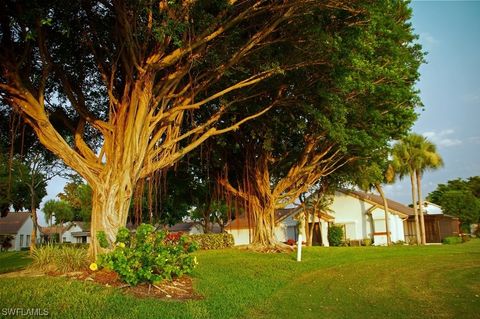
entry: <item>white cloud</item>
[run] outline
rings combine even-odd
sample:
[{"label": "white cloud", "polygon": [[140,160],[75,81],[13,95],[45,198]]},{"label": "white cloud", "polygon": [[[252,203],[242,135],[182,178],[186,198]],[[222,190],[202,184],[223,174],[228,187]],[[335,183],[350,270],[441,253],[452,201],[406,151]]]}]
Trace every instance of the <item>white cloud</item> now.
[{"label": "white cloud", "polygon": [[426,132],[422,134],[422,135],[430,140],[438,146],[441,147],[450,147],[459,145],[463,143],[460,139],[453,138],[449,136],[453,134],[456,132],[452,129],[447,129],[439,132],[431,131]]},{"label": "white cloud", "polygon": [[473,136],[471,137],[467,140],[471,143],[476,144],[480,144],[480,136]]},{"label": "white cloud", "polygon": [[420,41],[425,44],[431,46],[433,46],[439,44],[439,42],[434,36],[427,32],[424,32],[420,34]]}]

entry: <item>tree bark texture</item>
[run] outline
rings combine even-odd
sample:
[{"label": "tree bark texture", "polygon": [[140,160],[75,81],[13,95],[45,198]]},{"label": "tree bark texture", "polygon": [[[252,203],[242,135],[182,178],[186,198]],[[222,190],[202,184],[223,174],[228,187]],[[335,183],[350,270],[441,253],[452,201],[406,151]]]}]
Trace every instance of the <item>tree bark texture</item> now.
[{"label": "tree bark texture", "polygon": [[416,174],[417,189],[418,197],[418,205],[420,221],[421,237],[421,242],[424,246],[426,244],[426,240],[425,225],[423,209],[423,202],[422,198],[421,181],[422,175],[417,169]]},{"label": "tree bark texture", "polygon": [[415,216],[415,220],[416,244],[419,245],[421,244],[421,239],[420,230],[419,219],[417,202],[416,195],[416,193],[417,195],[414,178],[415,180],[414,171],[410,172],[411,190],[413,206]]},{"label": "tree bark texture", "polygon": [[31,234],[30,251],[32,251],[36,249],[36,244],[38,224],[38,220],[36,211],[36,207],[33,205],[32,204],[31,212],[31,216],[33,224],[33,226]]},{"label": "tree bark texture", "polygon": [[376,183],[375,186],[377,190],[381,196],[383,201],[384,206],[385,218],[385,222],[387,241],[387,245],[390,246],[392,242],[391,239],[390,227],[389,222],[388,202],[384,192],[383,193],[383,189],[379,183]]},{"label": "tree bark texture", "polygon": [[115,242],[116,236],[119,228],[126,225],[129,210],[133,192],[134,182],[128,171],[118,171],[119,175],[110,174],[107,182],[102,185],[98,185],[93,188],[92,212],[91,223],[91,237],[90,254],[94,260],[98,254],[106,250],[100,247],[97,233],[101,231],[105,233],[107,241],[111,246]]}]

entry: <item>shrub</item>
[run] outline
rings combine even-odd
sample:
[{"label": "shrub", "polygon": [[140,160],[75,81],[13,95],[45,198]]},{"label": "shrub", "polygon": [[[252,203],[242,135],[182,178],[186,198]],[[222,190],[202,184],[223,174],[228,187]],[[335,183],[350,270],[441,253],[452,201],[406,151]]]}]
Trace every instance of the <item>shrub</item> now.
[{"label": "shrub", "polygon": [[477,223],[475,229],[473,233],[476,237],[480,237],[480,222],[478,225]]},{"label": "shrub", "polygon": [[48,244],[39,247],[32,252],[32,257],[33,261],[31,267],[35,269],[39,269],[45,271],[51,271],[65,273],[85,269],[88,265],[88,251],[84,248],[79,248],[72,246],[65,246]]},{"label": "shrub", "polygon": [[6,251],[12,247],[12,242],[11,242],[14,238],[13,236],[9,235],[4,235],[0,236],[0,242],[1,250],[5,250]]},{"label": "shrub", "polygon": [[443,244],[457,244],[462,243],[462,238],[457,236],[448,236],[450,237],[445,237],[442,241]]},{"label": "shrub", "polygon": [[343,233],[343,227],[341,226],[333,225],[329,227],[328,232],[328,238],[330,246],[338,246],[342,245]]},{"label": "shrub", "polygon": [[461,236],[462,242],[467,242],[471,240],[471,236],[468,234],[462,234]]},{"label": "shrub", "polygon": [[122,280],[131,285],[136,285],[143,282],[153,283],[157,283],[165,279],[171,280],[172,278],[181,276],[190,273],[197,264],[196,259],[190,253],[196,250],[196,244],[188,236],[180,236],[178,240],[174,240],[164,231],[154,232],[154,226],[147,224],[142,224],[137,229],[135,234],[130,232],[125,228],[120,229],[117,235],[116,241],[116,245],[112,251],[100,256],[98,264],[103,267],[116,271]]},{"label": "shrub", "polygon": [[79,248],[88,249],[89,245],[88,243],[75,243],[65,242],[60,244],[56,243],[54,244],[55,246],[68,247]]},{"label": "shrub", "polygon": [[372,239],[370,238],[364,238],[363,241],[363,245],[366,246],[371,246],[372,244]]},{"label": "shrub", "polygon": [[221,249],[231,247],[234,245],[234,239],[232,234],[227,233],[215,234],[210,233],[206,234],[190,235],[190,236],[198,245],[199,249],[207,250],[216,249]]},{"label": "shrub", "polygon": [[417,243],[417,241],[415,237],[409,237],[408,240],[408,245],[416,245]]},{"label": "shrub", "polygon": [[296,245],[296,241],[293,239],[288,239],[287,242],[285,242],[287,245],[294,246]]}]

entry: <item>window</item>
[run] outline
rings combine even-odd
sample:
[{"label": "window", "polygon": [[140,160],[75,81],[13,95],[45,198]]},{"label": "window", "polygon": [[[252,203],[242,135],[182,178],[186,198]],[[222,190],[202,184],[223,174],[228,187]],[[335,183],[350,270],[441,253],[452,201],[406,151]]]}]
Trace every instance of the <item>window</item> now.
[{"label": "window", "polygon": [[30,235],[26,235],[26,242],[25,246],[30,246],[30,238],[31,236]]},{"label": "window", "polygon": [[20,236],[20,247],[23,247],[24,245],[24,236],[22,233]]},{"label": "window", "polygon": [[298,239],[297,234],[297,227],[296,225],[294,226],[287,226],[287,240],[290,239],[294,239],[296,241]]},{"label": "window", "polygon": [[346,223],[345,226],[345,235],[347,239],[357,239],[356,234],[355,224],[353,223]]},{"label": "window", "polygon": [[343,240],[348,240],[357,239],[356,236],[356,234],[355,223],[342,223],[340,224],[334,224],[337,226],[341,226],[343,229]]},{"label": "window", "polygon": [[377,233],[381,232],[385,232],[386,230],[385,220],[383,219],[375,219],[374,222],[374,232]]}]

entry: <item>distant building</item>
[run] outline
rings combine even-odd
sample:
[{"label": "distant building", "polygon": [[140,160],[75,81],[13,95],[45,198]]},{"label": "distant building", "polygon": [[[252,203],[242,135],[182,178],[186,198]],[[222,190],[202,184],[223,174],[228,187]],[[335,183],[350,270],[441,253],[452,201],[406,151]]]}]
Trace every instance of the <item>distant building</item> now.
[{"label": "distant building", "polygon": [[90,243],[91,239],[90,232],[90,227],[89,223],[77,221],[73,221],[60,225],[45,227],[40,227],[40,231],[42,236],[42,242],[60,242],[59,237],[61,235],[61,242],[68,243],[81,243],[85,244]]},{"label": "distant building", "polygon": [[[444,214],[440,206],[425,200],[423,210],[424,214],[426,243],[441,243],[445,237],[454,236],[458,236],[460,233],[460,223],[458,218],[456,217]],[[405,224],[405,235],[407,243],[416,243],[416,237],[415,216],[413,208]]]},{"label": "distant building", "polygon": [[[33,223],[30,212],[11,212],[5,217],[0,217],[0,242],[5,243],[4,247],[8,250],[13,250],[18,251],[22,249],[29,249],[31,242],[31,236],[33,228]],[[37,229],[37,242],[40,237],[40,233]]]},{"label": "distant building", "polygon": [[[298,231],[297,221],[291,218],[289,218],[299,211],[298,207],[289,209],[279,209],[275,210],[275,221],[274,234],[276,239],[281,242],[285,242],[291,238],[296,238]],[[225,228],[225,231],[233,235],[235,245],[243,245],[250,244],[253,239],[253,222],[248,219],[245,215],[242,215],[228,223]]]},{"label": "distant building", "polygon": [[[359,245],[365,239],[371,239],[374,245],[387,245],[387,236],[383,201],[380,196],[359,191],[341,190],[335,192],[332,204],[327,211],[318,213],[312,220],[311,216],[308,223],[313,225],[313,245],[329,246],[327,233],[329,225],[334,224],[342,226],[344,231],[344,241]],[[288,209],[280,209],[275,211],[275,222],[274,235],[278,241],[283,242],[290,240],[296,241],[300,231],[299,227],[304,228],[303,220],[297,216],[303,212],[301,207]],[[409,217],[409,213],[414,213],[412,208],[391,200],[387,200],[389,207],[389,230],[392,242],[404,241],[404,221]],[[234,235],[235,245],[250,244],[253,237],[253,223],[243,216],[230,222],[226,227],[226,231]]]},{"label": "distant building", "polygon": [[[167,230],[172,233],[182,232],[183,233],[191,235],[201,234],[205,233],[203,225],[199,222],[189,221],[191,222],[181,222],[171,226],[167,227]],[[211,230],[212,233],[220,233],[220,226],[216,223],[212,225]]]}]

